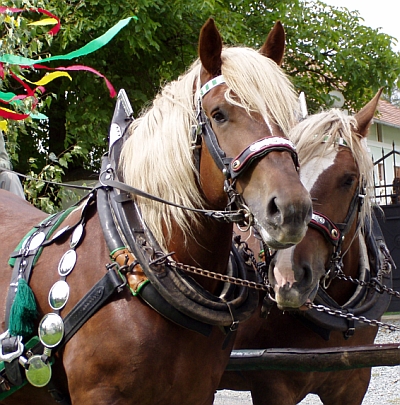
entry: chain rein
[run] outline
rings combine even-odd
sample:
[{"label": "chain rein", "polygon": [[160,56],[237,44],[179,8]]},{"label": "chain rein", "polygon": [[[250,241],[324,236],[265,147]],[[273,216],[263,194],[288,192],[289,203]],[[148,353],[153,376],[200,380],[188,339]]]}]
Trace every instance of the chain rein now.
[{"label": "chain rein", "polygon": [[[242,247],[245,255],[245,261],[252,266],[262,279],[264,283],[259,283],[221,274],[194,266],[169,260],[168,261],[169,266],[173,268],[219,281],[250,288],[266,292],[270,295],[274,290],[269,282],[266,269],[267,265],[266,261],[257,262],[253,252],[245,241],[241,241],[239,237],[234,239],[238,245]],[[232,171],[227,169],[221,157],[217,156],[224,167],[223,171],[226,177],[224,188],[229,200],[228,207],[232,207],[236,202],[243,208],[239,211],[245,212],[244,219],[240,220],[247,230],[250,228],[253,219],[250,211],[234,187],[236,176],[232,176]],[[338,254],[332,261],[332,266],[336,268],[335,277],[352,282],[359,285],[375,289],[381,294],[385,292],[400,298],[400,293],[381,284],[376,278],[369,282],[354,279],[344,274],[341,267],[341,263],[340,248]],[[393,325],[381,322],[377,320],[370,320],[362,316],[358,317],[351,313],[311,303],[304,304],[309,308],[313,308],[320,312],[325,312],[330,315],[341,317],[388,329],[391,331],[400,330],[400,328]],[[194,138],[198,137],[201,128],[208,120],[201,121],[201,100],[204,95],[214,87],[225,82],[223,76],[220,76],[211,80],[202,87],[200,91],[200,96],[198,104],[198,112],[197,117],[199,121],[198,126],[194,126]],[[152,256],[156,258],[150,264],[158,264],[165,263],[173,253],[165,254],[153,251]],[[295,164],[298,169],[297,156],[294,145],[288,145],[284,144],[283,148],[291,152]],[[230,212],[224,213],[213,213],[215,219],[227,218]],[[388,267],[389,260],[387,252],[383,252],[385,257],[384,267]],[[238,160],[240,155],[235,159],[233,159],[233,163],[238,162],[240,167],[245,165]],[[235,177],[231,183],[227,180],[231,177]],[[262,154],[260,150],[252,157]],[[270,144],[266,149],[272,148]],[[241,155],[250,148],[249,146]]]},{"label": "chain rein", "polygon": [[[174,268],[216,280],[225,282],[236,285],[255,289],[260,291],[271,292],[272,286],[268,282],[260,283],[255,282],[235,277],[225,275],[182,263],[176,262],[169,262],[169,265]],[[254,269],[259,273],[259,267],[256,260],[253,252],[248,246],[246,242],[242,241],[238,242],[243,246],[243,250],[247,256],[246,262],[250,262]]]},{"label": "chain rein", "polygon": [[[247,257],[247,262],[251,264],[256,271],[263,279],[263,283],[259,283],[217,273],[194,266],[188,265],[183,263],[170,261],[168,264],[173,268],[212,279],[240,286],[251,288],[269,293],[274,291],[265,274],[265,262],[257,262],[254,254],[245,241],[237,241],[237,243],[243,247],[243,251]],[[312,303],[304,304],[310,309],[314,309],[320,312],[324,312],[329,315],[339,317],[364,323],[370,326],[375,326],[387,329],[390,331],[400,330],[400,327],[387,323],[376,320],[370,320],[363,316],[357,316],[349,312],[345,312],[338,309],[333,309],[329,307]],[[400,293],[381,284],[377,278],[369,282],[358,280],[346,275],[340,270],[337,276],[340,279],[353,282],[355,284],[369,288],[373,288],[380,293],[386,293],[400,298]],[[389,268],[388,264],[390,260],[386,252],[384,250],[385,259],[382,272]],[[166,259],[165,254],[161,258],[154,260],[153,263],[162,261]]]}]

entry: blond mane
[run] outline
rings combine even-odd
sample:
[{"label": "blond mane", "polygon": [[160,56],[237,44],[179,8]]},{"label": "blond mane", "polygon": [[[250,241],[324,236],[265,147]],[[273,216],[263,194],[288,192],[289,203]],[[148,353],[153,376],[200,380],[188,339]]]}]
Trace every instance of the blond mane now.
[{"label": "blond mane", "polygon": [[[123,148],[121,156],[122,170],[125,183],[167,200],[190,207],[200,208],[204,205],[196,183],[196,175],[191,140],[191,127],[196,124],[196,112],[199,87],[200,61],[196,60],[187,72],[176,80],[166,85],[154,100],[152,106],[141,114],[130,127],[130,135]],[[244,108],[249,112],[259,112],[267,122],[272,120],[278,124],[286,135],[298,118],[298,101],[292,85],[287,77],[274,62],[252,49],[243,47],[223,48],[221,70],[228,87],[225,97],[231,103]],[[190,212],[141,198],[137,198],[144,220],[160,244],[165,249],[172,236],[172,218],[185,234],[190,234],[195,226],[199,227],[199,217]],[[231,97],[235,92],[236,98]]]},{"label": "blond mane", "polygon": [[338,148],[340,137],[344,140],[349,148],[360,171],[360,187],[366,187],[367,195],[365,199],[360,216],[362,228],[366,218],[371,215],[373,205],[372,201],[374,185],[373,176],[373,162],[366,145],[366,139],[357,133],[357,121],[353,116],[349,116],[339,109],[332,109],[327,111],[312,115],[294,127],[289,133],[289,137],[296,146],[299,157],[300,165],[307,163],[311,159],[317,157],[323,157],[328,151],[328,149],[333,147]]}]

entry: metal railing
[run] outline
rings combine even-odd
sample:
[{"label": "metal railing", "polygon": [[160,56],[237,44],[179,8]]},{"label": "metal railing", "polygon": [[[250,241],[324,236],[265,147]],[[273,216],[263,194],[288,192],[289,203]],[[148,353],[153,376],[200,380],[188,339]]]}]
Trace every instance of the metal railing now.
[{"label": "metal railing", "polygon": [[[400,178],[396,172],[396,156],[400,154],[400,152],[396,150],[395,144],[393,142],[391,151],[386,154],[382,147],[382,156],[378,160],[374,161],[374,166],[382,165],[380,172],[382,177],[376,180],[376,174],[374,170],[374,184],[375,182],[374,195],[375,201],[380,205],[400,204]],[[392,164],[393,172],[393,182],[388,183],[387,174],[387,159],[392,157],[393,165]]]}]

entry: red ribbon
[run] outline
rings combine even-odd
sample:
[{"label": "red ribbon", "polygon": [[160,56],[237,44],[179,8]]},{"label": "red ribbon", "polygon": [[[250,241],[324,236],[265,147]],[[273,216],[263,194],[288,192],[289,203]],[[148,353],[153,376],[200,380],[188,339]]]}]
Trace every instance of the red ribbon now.
[{"label": "red ribbon", "polygon": [[27,10],[25,9],[14,8],[10,7],[0,6],[0,13],[12,12],[13,13],[28,11],[31,11],[41,13],[53,18],[57,21],[57,23],[52,29],[48,31],[48,34],[53,35],[53,36],[57,34],[60,29],[61,26],[59,17],[42,8],[31,8]]},{"label": "red ribbon", "polygon": [[109,89],[110,95],[111,97],[115,97],[117,93],[116,92],[114,88],[108,79],[102,74],[96,70],[90,67],[82,65],[74,65],[67,67],[62,67],[52,68],[42,65],[38,64],[34,64],[33,67],[37,69],[53,70],[66,71],[88,71],[97,75],[105,80],[107,88]]},{"label": "red ribbon", "polygon": [[[38,64],[34,64],[33,66],[26,66],[26,68],[32,68],[48,70],[69,71],[89,71],[104,79],[111,97],[115,97],[117,93],[109,80],[102,74],[98,71],[90,67],[82,65],[74,65],[67,67],[50,68],[46,66]],[[32,104],[32,110],[35,108],[39,101],[35,93],[38,89],[43,94],[45,90],[44,86],[39,86],[33,89],[29,87],[27,83],[21,79],[11,71],[10,72],[11,76],[22,85],[26,92],[24,95],[17,95],[8,102],[0,99],[1,103],[10,104],[12,101],[24,99],[31,96],[34,100]],[[57,16],[46,10],[41,8],[37,8],[23,9],[10,7],[0,6],[0,13],[4,14],[8,12],[17,13],[28,11],[41,13],[55,19],[58,23],[47,33],[53,36],[57,34],[61,27],[60,20]],[[4,110],[0,108],[0,116],[7,119],[18,120],[22,120],[28,118],[30,114],[23,114]],[[0,78],[4,80],[5,76],[4,65],[0,61]]]},{"label": "red ribbon", "polygon": [[22,114],[8,111],[2,110],[4,109],[0,108],[0,116],[7,119],[18,120],[23,120],[29,117],[30,114]]}]

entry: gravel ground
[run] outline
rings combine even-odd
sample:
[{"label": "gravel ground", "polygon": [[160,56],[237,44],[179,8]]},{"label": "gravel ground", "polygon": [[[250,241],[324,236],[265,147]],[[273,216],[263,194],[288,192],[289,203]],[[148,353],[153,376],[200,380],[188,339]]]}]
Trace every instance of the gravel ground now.
[{"label": "gravel ground", "polygon": [[[364,398],[363,405],[400,405],[400,365],[393,367],[376,367],[372,369],[372,376],[368,391]],[[244,392],[224,390],[217,392],[214,405],[252,405],[251,396],[249,392]],[[390,343],[400,343],[400,331],[392,332],[381,328],[374,343],[379,343],[383,344]],[[310,394],[299,404],[304,405],[321,405],[322,403],[317,395]],[[388,323],[392,324],[400,328],[400,316],[391,317],[386,315],[382,321]]]}]

